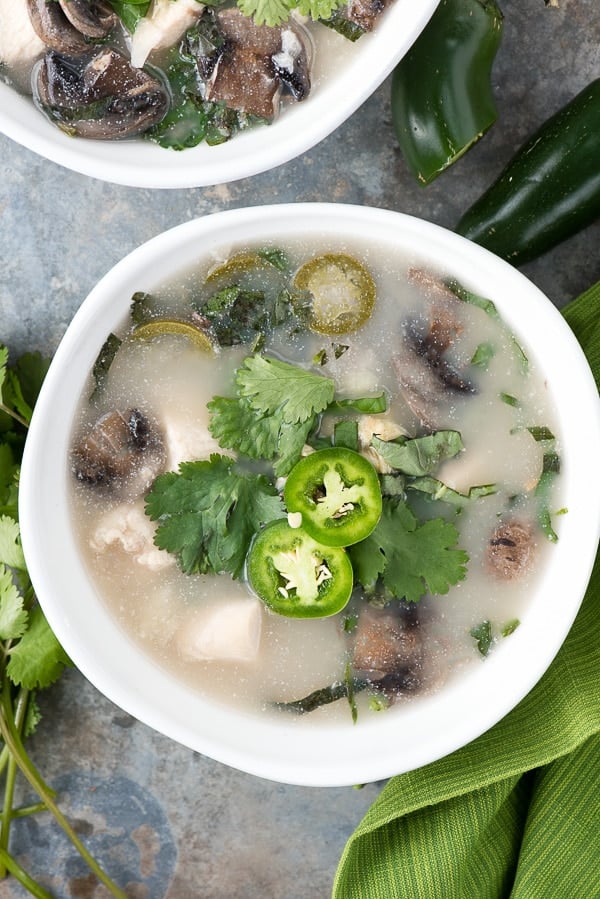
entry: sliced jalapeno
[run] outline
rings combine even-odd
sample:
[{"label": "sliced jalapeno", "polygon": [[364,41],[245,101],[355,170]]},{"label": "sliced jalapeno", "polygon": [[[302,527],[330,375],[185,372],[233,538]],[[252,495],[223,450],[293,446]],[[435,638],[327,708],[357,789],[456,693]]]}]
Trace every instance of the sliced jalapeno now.
[{"label": "sliced jalapeno", "polygon": [[206,332],[192,323],[175,319],[153,319],[136,327],[132,334],[133,338],[148,340],[165,335],[180,335],[188,338],[200,349],[207,352],[214,352],[214,345]]},{"label": "sliced jalapeno", "polygon": [[376,526],[382,512],[382,498],[378,476],[373,466],[360,454],[349,449],[339,447],[320,450],[301,459],[290,472],[284,488],[284,501],[289,512],[300,512],[302,516],[302,526],[316,541],[331,546],[349,546],[366,538]]},{"label": "sliced jalapeno", "polygon": [[339,253],[327,253],[313,258],[302,266],[295,275],[294,286],[298,291],[307,291],[311,297],[311,318],[308,324],[313,331],[325,334],[344,334],[356,330],[368,320],[372,312],[376,296],[375,282],[368,269],[360,262],[350,255]]},{"label": "sliced jalapeno", "polygon": [[273,612],[292,618],[317,618],[331,616],[343,609],[349,600],[353,586],[353,572],[350,560],[344,549],[336,546],[325,546],[317,542],[303,528],[292,528],[286,520],[281,519],[271,523],[258,533],[253,542],[247,558],[247,576],[251,588]]},{"label": "sliced jalapeno", "polygon": [[242,251],[233,255],[223,263],[219,264],[208,272],[205,282],[209,286],[220,285],[234,281],[240,276],[259,271],[280,272],[285,270],[287,262],[281,250],[266,251]]}]

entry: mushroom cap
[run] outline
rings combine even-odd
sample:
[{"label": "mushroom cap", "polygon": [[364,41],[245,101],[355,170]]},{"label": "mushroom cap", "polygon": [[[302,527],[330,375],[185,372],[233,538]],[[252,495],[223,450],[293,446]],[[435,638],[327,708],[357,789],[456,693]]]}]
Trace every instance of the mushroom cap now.
[{"label": "mushroom cap", "polygon": [[68,21],[72,24],[75,29],[87,38],[98,39],[106,37],[118,22],[118,17],[110,5],[104,0],[58,0],[59,5]]},{"label": "mushroom cap", "polygon": [[103,47],[90,57],[73,59],[51,52],[44,57],[34,74],[35,98],[46,114],[66,131],[77,136],[102,140],[129,137],[139,134],[160,121],[168,111],[170,100],[167,90],[159,80],[146,71],[133,68],[123,56],[109,47]]},{"label": "mushroom cap", "polygon": [[61,3],[44,0],[26,0],[31,23],[35,31],[48,49],[69,55],[76,56],[89,51],[89,43],[84,34],[73,25],[66,16]]}]

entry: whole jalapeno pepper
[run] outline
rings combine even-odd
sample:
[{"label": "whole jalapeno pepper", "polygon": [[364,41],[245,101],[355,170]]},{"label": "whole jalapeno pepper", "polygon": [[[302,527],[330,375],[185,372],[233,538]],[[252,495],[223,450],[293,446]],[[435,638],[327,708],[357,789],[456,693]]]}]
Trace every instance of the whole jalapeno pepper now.
[{"label": "whole jalapeno pepper", "polygon": [[408,165],[419,182],[424,186],[429,183],[477,142],[496,120],[497,114],[490,78],[493,63],[500,44],[503,28],[503,15],[495,0],[443,0],[419,38],[394,70],[391,89],[392,122],[400,147]]},{"label": "whole jalapeno pepper", "polygon": [[537,257],[600,217],[600,77],[585,87],[577,96],[554,115],[520,148],[497,179],[460,219],[454,230],[516,265],[521,265]]}]

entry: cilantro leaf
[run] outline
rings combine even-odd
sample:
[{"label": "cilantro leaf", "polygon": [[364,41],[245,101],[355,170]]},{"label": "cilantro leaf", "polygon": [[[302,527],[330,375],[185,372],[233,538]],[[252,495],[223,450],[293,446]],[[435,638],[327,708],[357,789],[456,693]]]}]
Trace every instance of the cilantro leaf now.
[{"label": "cilantro leaf", "polygon": [[23,734],[24,738],[30,737],[35,731],[38,725],[41,720],[42,716],[39,706],[35,698],[35,694],[31,693],[29,696],[27,704],[27,708],[23,728]]},{"label": "cilantro leaf", "polygon": [[211,417],[209,429],[214,438],[218,441],[221,447],[234,450],[250,458],[272,460],[278,451],[280,423],[274,416],[257,414],[246,401],[234,398],[214,397],[207,405]]},{"label": "cilantro leaf", "polygon": [[155,545],[176,555],[181,569],[186,573],[227,572],[240,579],[251,539],[261,526],[270,521],[285,515],[281,498],[265,476],[236,471],[234,459],[214,453],[209,460],[181,464],[178,473],[170,472],[158,477],[146,498],[146,511],[151,519],[159,522],[155,538]]},{"label": "cilantro leaf", "polygon": [[243,365],[236,371],[236,381],[240,396],[247,397],[252,408],[264,414],[277,412],[285,423],[293,424],[305,421],[324,410],[332,402],[335,391],[335,382],[331,379],[270,357],[256,355],[245,358]]},{"label": "cilantro leaf", "polygon": [[19,469],[17,464],[15,463],[14,454],[11,447],[8,443],[0,443],[0,515],[9,515],[13,518],[17,518],[18,495],[17,490],[17,477]]},{"label": "cilantro leaf", "polygon": [[467,553],[455,547],[459,535],[454,525],[440,518],[432,519],[420,524],[406,503],[385,497],[381,519],[369,537],[349,549],[357,579],[367,588],[374,586],[380,576],[385,587],[394,597],[415,603],[427,592],[434,594],[446,594],[451,586],[464,578],[466,574]]},{"label": "cilantro leaf", "polygon": [[10,567],[24,572],[26,566],[20,539],[20,530],[17,521],[7,515],[2,515],[0,518],[0,561]]},{"label": "cilantro leaf", "polygon": [[238,398],[215,397],[208,405],[211,416],[209,427],[211,433],[223,448],[232,449],[252,459],[273,461],[275,475],[285,476],[298,460],[309,433],[313,428],[317,416],[330,402],[335,388],[333,380],[277,360],[255,355],[247,358],[235,374]]},{"label": "cilantro leaf", "polygon": [[294,0],[238,0],[238,5],[243,14],[249,17],[252,17],[257,25],[265,24],[271,26],[276,26],[283,23],[288,19],[291,8],[295,5]]},{"label": "cilantro leaf", "polygon": [[11,571],[4,564],[0,564],[0,640],[12,640],[20,638],[27,628],[28,618],[27,612],[24,608],[23,599],[14,582]]},{"label": "cilantro leaf", "polygon": [[311,18],[315,21],[319,19],[329,19],[332,15],[334,11],[344,4],[347,0],[298,0],[297,7],[300,14]]},{"label": "cilantro leaf", "polygon": [[29,626],[17,644],[11,648],[7,671],[8,676],[14,684],[21,685],[27,689],[45,688],[59,678],[64,668],[72,664],[47,622],[40,607],[36,606],[29,616]]}]

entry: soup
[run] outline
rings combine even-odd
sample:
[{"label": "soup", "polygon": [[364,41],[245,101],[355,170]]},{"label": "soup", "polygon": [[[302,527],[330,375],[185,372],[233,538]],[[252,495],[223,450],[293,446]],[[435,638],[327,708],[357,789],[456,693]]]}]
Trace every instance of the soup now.
[{"label": "soup", "polygon": [[205,142],[210,145],[223,143],[240,131],[258,124],[270,124],[278,115],[281,107],[306,99],[314,85],[351,61],[353,42],[374,28],[387,2],[325,3],[328,18],[319,18],[317,3],[313,8],[315,20],[298,17],[289,5],[243,5],[243,9],[227,3],[206,6],[194,0],[148,0],[134,3],[100,0],[91,5],[85,0],[0,0],[4,28],[0,34],[0,76],[24,93],[30,93],[41,112],[68,135],[101,140],[117,140],[142,135],[164,147],[180,150]]},{"label": "soup", "polygon": [[544,383],[520,341],[505,327],[491,301],[473,294],[420,259],[405,258],[366,241],[318,240],[229,248],[148,294],[135,294],[122,328],[106,340],[83,398],[71,448],[73,518],[83,556],[98,590],[126,633],[156,661],[204,695],[253,713],[299,714],[314,720],[352,715],[357,721],[429,694],[500,650],[527,611],[527,600],[556,538],[561,443]]}]

